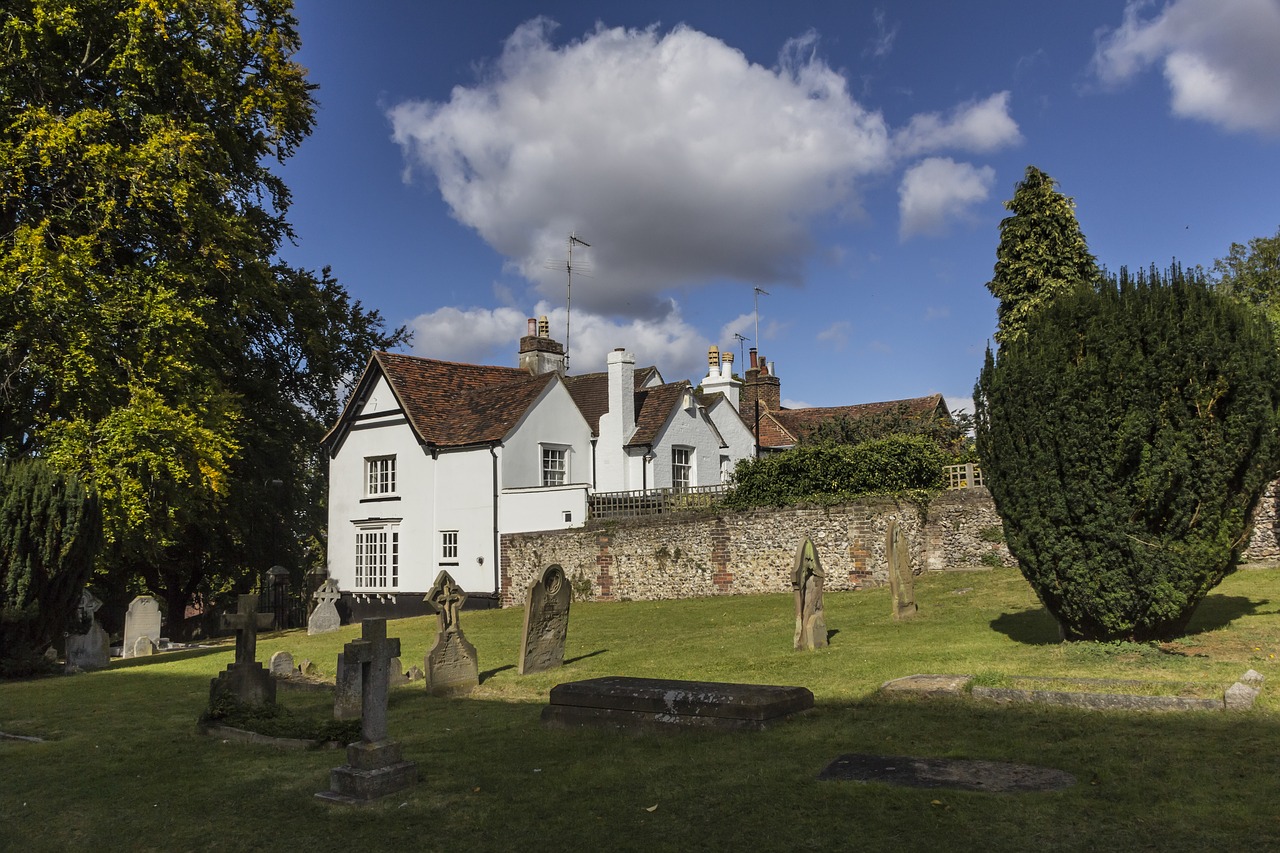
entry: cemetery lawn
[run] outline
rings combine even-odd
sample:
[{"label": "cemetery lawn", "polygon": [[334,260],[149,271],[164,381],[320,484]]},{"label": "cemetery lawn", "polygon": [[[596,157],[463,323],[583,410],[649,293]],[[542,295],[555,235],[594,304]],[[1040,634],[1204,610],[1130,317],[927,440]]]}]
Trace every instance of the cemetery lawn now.
[{"label": "cemetery lawn", "polygon": [[[790,595],[740,596],[669,602],[574,603],[564,669],[522,677],[515,674],[522,610],[464,612],[461,627],[478,650],[483,684],[466,699],[432,699],[418,682],[392,689],[388,727],[422,775],[416,787],[362,809],[338,807],[314,798],[346,756],[335,750],[289,751],[201,736],[195,731],[213,677],[233,659],[232,646],[116,663],[102,672],[0,684],[0,732],[44,739],[32,742],[0,738],[0,849],[40,851],[438,850],[442,851],[927,850],[1280,850],[1280,568],[1253,568],[1235,573],[1209,595],[1184,638],[1161,648],[1130,644],[1058,644],[1056,628],[1016,570],[930,574],[916,580],[920,612],[912,622],[893,623],[887,589],[826,595],[830,648],[794,653]],[[544,729],[539,717],[554,684],[606,674],[808,686],[816,696],[816,709],[764,732],[625,735],[608,731]],[[1229,686],[1250,667],[1267,677],[1255,709],[1244,712],[1105,712],[877,694],[883,681],[918,673],[970,674],[988,683],[1011,677],[1100,678]],[[999,794],[816,780],[824,766],[846,753],[1015,762],[1066,771],[1079,781],[1058,792]],[[304,630],[259,635],[259,660],[281,649],[312,660],[331,678],[336,654],[360,629],[352,627],[310,638]],[[387,635],[401,638],[403,665],[420,665],[434,634],[434,617],[389,622]],[[323,716],[324,703],[281,689],[281,703]]]}]

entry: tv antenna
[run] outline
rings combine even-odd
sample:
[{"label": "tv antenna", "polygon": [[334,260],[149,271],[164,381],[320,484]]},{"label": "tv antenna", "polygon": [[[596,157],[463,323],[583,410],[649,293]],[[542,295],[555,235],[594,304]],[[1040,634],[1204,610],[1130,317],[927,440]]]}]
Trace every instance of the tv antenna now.
[{"label": "tv antenna", "polygon": [[759,340],[759,316],[758,299],[759,295],[770,295],[768,292],[757,286],[754,289],[755,326],[755,338],[758,343]]},{"label": "tv antenna", "polygon": [[744,346],[746,341],[751,339],[735,331],[734,338],[740,343],[740,369],[745,370],[745,361]]},{"label": "tv antenna", "polygon": [[545,268],[555,270],[564,269],[567,278],[566,293],[566,325],[565,348],[565,371],[568,372],[570,345],[571,295],[572,278],[575,270],[581,275],[589,275],[589,265],[580,262],[576,267],[574,262],[573,253],[575,244],[589,249],[591,245],[571,231],[567,241],[567,257],[564,262],[556,261],[548,261]]}]

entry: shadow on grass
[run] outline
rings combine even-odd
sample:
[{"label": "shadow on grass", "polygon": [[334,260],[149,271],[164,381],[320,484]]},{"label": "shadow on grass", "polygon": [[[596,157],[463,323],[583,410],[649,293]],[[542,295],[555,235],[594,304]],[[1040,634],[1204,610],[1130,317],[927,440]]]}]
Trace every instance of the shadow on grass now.
[{"label": "shadow on grass", "polygon": [[1057,622],[1045,608],[1041,607],[1014,613],[1005,613],[993,620],[990,624],[993,630],[1003,634],[1015,641],[1029,645],[1055,645],[1061,642]]},{"label": "shadow on grass", "polygon": [[124,659],[113,659],[109,668],[114,669],[132,668],[203,657],[213,654],[224,653],[234,649],[230,646],[225,644],[220,646],[213,646],[169,652],[157,652],[156,654]]},{"label": "shadow on grass", "polygon": [[573,663],[600,655],[608,652],[608,649],[598,649],[598,650],[583,654],[563,661],[566,666]]},{"label": "shadow on grass", "polygon": [[489,679],[504,671],[515,669],[514,663],[502,666],[479,673],[479,682],[482,684]]},{"label": "shadow on grass", "polygon": [[1191,635],[1213,631],[1226,627],[1237,619],[1246,616],[1259,615],[1259,607],[1270,604],[1270,599],[1255,600],[1241,596],[1233,596],[1218,594],[1212,594],[1207,596],[1197,608],[1184,634]]}]

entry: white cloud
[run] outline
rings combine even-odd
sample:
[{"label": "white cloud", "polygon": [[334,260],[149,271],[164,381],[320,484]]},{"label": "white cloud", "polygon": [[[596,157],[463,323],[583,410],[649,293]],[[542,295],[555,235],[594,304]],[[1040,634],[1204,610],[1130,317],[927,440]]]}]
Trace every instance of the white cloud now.
[{"label": "white cloud", "polygon": [[974,402],[971,395],[944,395],[944,400],[947,407],[948,411],[953,412],[959,409],[970,414],[974,413]]},{"label": "white cloud", "polygon": [[1162,7],[1155,17],[1144,20],[1140,15],[1146,2],[1129,2],[1121,26],[1100,36],[1092,66],[1099,79],[1108,84],[1123,84],[1153,64],[1160,63],[1171,94],[1171,109],[1175,115],[1209,122],[1230,131],[1251,130],[1280,134],[1280,4],[1275,0],[1176,0]]},{"label": "white cloud", "polygon": [[866,53],[876,58],[883,58],[891,53],[898,30],[898,23],[887,27],[885,13],[883,9],[878,8],[873,11],[873,20],[876,29],[876,33]]},{"label": "white cloud", "polygon": [[[640,365],[656,365],[668,382],[686,378],[696,381],[706,373],[706,355],[709,344],[699,331],[685,322],[676,303],[668,301],[666,314],[656,319],[636,319],[618,322],[584,311],[575,310],[571,317],[570,374],[604,371],[607,353],[618,347],[624,347],[634,353]],[[527,331],[527,316],[518,310],[504,307],[459,309],[444,307],[416,317],[410,325],[414,332],[414,355],[452,361],[516,366],[519,340]],[[547,315],[553,339],[563,342],[565,337],[565,311],[541,301],[534,309],[533,316]]]},{"label": "white cloud", "polygon": [[940,234],[945,232],[950,222],[967,216],[970,206],[988,198],[996,174],[991,167],[976,167],[967,163],[958,163],[948,158],[928,158],[907,170],[899,188],[900,238],[904,240],[918,234]]},{"label": "white cloud", "polygon": [[970,101],[959,105],[945,116],[937,112],[915,115],[904,128],[894,133],[895,152],[906,159],[920,154],[952,149],[980,153],[984,153],[1021,142],[1022,138],[1018,126],[1009,113],[1010,92],[1004,91],[992,95],[981,101]]},{"label": "white cloud", "polygon": [[817,340],[829,345],[836,350],[843,350],[847,344],[852,330],[852,325],[847,321],[836,321],[815,335]]},{"label": "white cloud", "polygon": [[817,215],[856,205],[859,181],[892,166],[888,131],[879,113],[868,111],[850,98],[845,79],[816,56],[814,34],[787,42],[774,70],[750,63],[739,50],[683,26],[668,32],[601,27],[558,48],[548,40],[553,24],[540,18],[518,27],[476,85],[455,87],[448,102],[410,101],[389,110],[394,135],[412,166],[432,173],[451,212],[505,256],[549,298],[558,298],[564,279],[544,268],[548,259],[563,258],[566,235],[575,230],[593,244],[590,257],[597,275],[580,289],[584,309],[656,318],[666,309],[658,294],[670,285],[728,278],[757,283],[798,280],[813,245],[807,226]]}]

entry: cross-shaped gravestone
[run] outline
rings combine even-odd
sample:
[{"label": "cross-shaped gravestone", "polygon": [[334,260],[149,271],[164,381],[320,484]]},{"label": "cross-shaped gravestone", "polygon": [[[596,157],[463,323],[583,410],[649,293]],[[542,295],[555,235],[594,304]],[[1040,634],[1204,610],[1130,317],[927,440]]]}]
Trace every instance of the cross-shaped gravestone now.
[{"label": "cross-shaped gravestone", "polygon": [[386,637],[386,618],[369,618],[362,621],[362,637],[349,643],[344,648],[344,660],[347,666],[359,664],[361,671],[362,741],[366,743],[376,743],[387,739],[388,674],[391,659],[400,655],[400,639]]},{"label": "cross-shaped gravestone", "polygon": [[387,724],[388,676],[390,660],[400,654],[400,639],[386,637],[386,618],[369,618],[362,621],[362,637],[345,645],[343,653],[345,665],[360,665],[361,671],[362,731],[361,740],[348,746],[348,764],[331,771],[331,789],[316,795],[332,802],[348,804],[364,803],[407,787],[417,780],[416,763],[402,760],[400,743],[388,739]]},{"label": "cross-shaped gravestone", "polygon": [[432,589],[425,598],[438,615],[439,629],[442,633],[454,631],[458,628],[458,614],[469,595],[456,584],[447,571],[442,571],[438,576]]},{"label": "cross-shaped gravestone", "polygon": [[258,596],[254,594],[238,595],[237,613],[224,616],[225,624],[236,629],[236,642],[235,663],[250,663],[256,661],[257,609]]},{"label": "cross-shaped gravestone", "polygon": [[337,582],[333,579],[328,579],[313,593],[313,597],[317,602],[317,606],[310,615],[308,621],[308,634],[311,635],[330,632],[338,630],[341,625],[341,618],[336,606],[341,597]]}]

